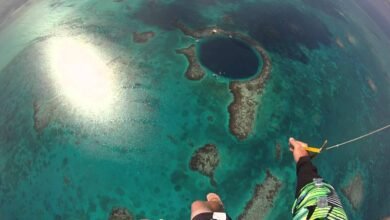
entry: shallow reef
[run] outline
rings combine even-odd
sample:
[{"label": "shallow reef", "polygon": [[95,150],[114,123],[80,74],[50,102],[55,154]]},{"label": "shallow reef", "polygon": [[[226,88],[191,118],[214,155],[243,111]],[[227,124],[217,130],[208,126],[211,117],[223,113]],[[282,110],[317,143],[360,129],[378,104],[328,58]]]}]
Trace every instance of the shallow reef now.
[{"label": "shallow reef", "polygon": [[[178,20],[175,25],[186,35],[196,38],[205,38],[215,36],[223,36],[238,39],[244,42],[254,48],[256,52],[260,55],[263,61],[263,65],[260,71],[256,75],[255,77],[247,81],[232,81],[229,86],[230,90],[234,97],[233,102],[229,105],[228,110],[230,115],[229,124],[230,132],[240,140],[246,139],[252,131],[255,120],[256,111],[259,105],[259,97],[263,92],[267,81],[270,75],[272,65],[271,60],[266,51],[256,40],[239,32],[228,31],[217,27],[211,27],[195,30],[189,28]],[[197,59],[192,62],[199,62]]]},{"label": "shallow reef", "polygon": [[132,220],[134,219],[127,209],[125,208],[113,208],[111,213],[109,217],[109,220]]},{"label": "shallow reef", "polygon": [[155,32],[151,31],[147,31],[145,32],[133,32],[133,41],[136,43],[146,43],[154,37],[155,37]]},{"label": "shallow reef", "polygon": [[206,145],[196,150],[192,156],[190,163],[190,169],[194,171],[197,171],[203,175],[204,175],[210,178],[210,181],[213,186],[216,186],[216,182],[214,176],[214,172],[218,165],[219,165],[220,159],[218,151],[216,145],[210,144],[206,144]]},{"label": "shallow reef", "polygon": [[205,74],[204,70],[202,68],[197,60],[196,53],[196,49],[195,45],[192,45],[187,48],[181,49],[176,50],[176,53],[185,55],[189,63],[188,67],[186,71],[185,76],[190,80],[199,80],[203,78]]},{"label": "shallow reef", "polygon": [[342,188],[342,191],[348,199],[352,206],[355,210],[359,209],[361,205],[364,198],[364,185],[362,175],[359,173],[357,173],[349,182],[346,186]]},{"label": "shallow reef", "polygon": [[273,206],[274,199],[277,195],[281,189],[282,185],[281,181],[271,174],[269,170],[267,170],[265,179],[263,183],[256,185],[253,195],[252,199],[246,204],[244,212],[239,216],[238,220],[244,220],[265,219],[269,211]]}]

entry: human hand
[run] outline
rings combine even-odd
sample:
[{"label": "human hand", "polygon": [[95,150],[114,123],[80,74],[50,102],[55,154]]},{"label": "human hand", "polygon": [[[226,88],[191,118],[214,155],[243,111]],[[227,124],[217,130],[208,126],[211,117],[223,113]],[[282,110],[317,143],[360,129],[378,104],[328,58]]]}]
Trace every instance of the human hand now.
[{"label": "human hand", "polygon": [[309,156],[309,154],[305,149],[305,147],[309,146],[306,143],[296,140],[295,139],[291,137],[289,140],[289,146],[290,150],[293,154],[295,162],[298,162],[301,157]]}]

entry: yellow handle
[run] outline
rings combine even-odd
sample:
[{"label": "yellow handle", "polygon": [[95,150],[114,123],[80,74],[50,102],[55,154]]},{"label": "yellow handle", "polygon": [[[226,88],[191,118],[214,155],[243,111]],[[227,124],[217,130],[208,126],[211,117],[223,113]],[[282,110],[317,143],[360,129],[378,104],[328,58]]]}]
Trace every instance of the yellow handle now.
[{"label": "yellow handle", "polygon": [[309,151],[310,152],[319,154],[321,151],[321,149],[320,148],[312,147],[307,146],[309,147],[304,147],[306,151]]}]

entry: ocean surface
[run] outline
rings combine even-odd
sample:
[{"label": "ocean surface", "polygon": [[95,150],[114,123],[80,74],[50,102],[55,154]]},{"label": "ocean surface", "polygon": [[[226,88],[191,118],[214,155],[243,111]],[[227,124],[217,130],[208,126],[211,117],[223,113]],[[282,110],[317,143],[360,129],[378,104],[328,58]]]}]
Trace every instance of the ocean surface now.
[{"label": "ocean surface", "polygon": [[[324,0],[258,0],[106,0],[58,0],[14,1],[15,5],[0,0],[0,5],[10,8],[0,12],[0,219],[108,219],[113,207],[125,207],[137,219],[189,219],[191,201],[204,198],[208,192],[216,192],[221,196],[230,215],[235,219],[243,213],[247,203],[252,198],[256,184],[263,183],[267,169],[282,182],[282,187],[273,200],[266,219],[290,219],[295,190],[295,164],[286,144],[290,135],[318,147],[327,138],[330,146],[386,125],[390,122],[390,38],[384,24],[378,25],[379,16],[371,17],[374,6],[370,6],[368,13],[361,0],[328,1]],[[256,40],[267,50],[272,62],[272,72],[260,98],[252,132],[247,139],[240,141],[230,133],[228,107],[234,98],[229,89],[230,79],[216,75],[206,68],[206,75],[201,81],[191,81],[184,76],[189,62],[184,56],[174,51],[194,44],[200,47],[200,42],[184,34],[173,25],[178,20],[193,29],[215,26],[245,34]],[[324,179],[336,188],[350,219],[381,219],[390,215],[390,177],[387,172],[390,165],[390,132],[386,131],[369,138],[319,155],[314,161]],[[189,165],[192,154],[206,144],[216,144],[221,160],[215,171],[216,186],[211,185],[209,178],[191,170]],[[357,175],[363,179],[354,194],[358,201],[352,203],[344,189]],[[134,41],[134,32],[153,32],[154,36],[142,43]],[[244,59],[236,59],[237,64],[246,63]],[[383,1],[384,8],[389,6],[388,1]],[[278,145],[282,151],[277,157]]]}]

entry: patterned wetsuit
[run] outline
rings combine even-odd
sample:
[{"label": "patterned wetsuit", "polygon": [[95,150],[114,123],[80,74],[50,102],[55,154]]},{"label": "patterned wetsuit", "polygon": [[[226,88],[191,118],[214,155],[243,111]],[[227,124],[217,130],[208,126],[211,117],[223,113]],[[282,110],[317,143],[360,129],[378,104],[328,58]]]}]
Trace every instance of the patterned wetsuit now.
[{"label": "patterned wetsuit", "polygon": [[296,198],[292,210],[294,220],[319,219],[339,219],[341,220],[348,219],[343,208],[335,190],[331,185],[324,183],[318,174],[317,170],[310,160],[310,157],[302,157],[297,164],[297,173],[298,179],[297,183]]}]

